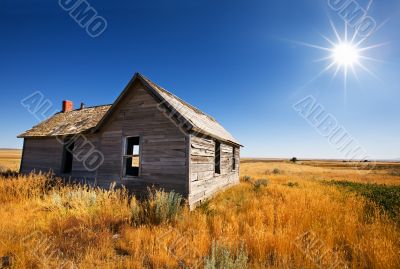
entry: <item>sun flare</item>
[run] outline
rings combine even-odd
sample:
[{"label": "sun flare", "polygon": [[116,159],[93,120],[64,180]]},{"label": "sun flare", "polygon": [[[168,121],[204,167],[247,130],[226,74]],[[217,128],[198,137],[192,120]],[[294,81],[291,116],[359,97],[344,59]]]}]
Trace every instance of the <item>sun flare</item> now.
[{"label": "sun flare", "polygon": [[333,48],[332,53],[332,57],[336,64],[340,65],[351,66],[358,62],[359,60],[359,52],[357,48],[357,47],[352,44],[348,43],[341,43],[339,44]]},{"label": "sun flare", "polygon": [[357,69],[361,69],[373,77],[379,80],[379,77],[374,74],[365,64],[366,61],[382,62],[380,60],[367,56],[366,54],[369,50],[378,48],[387,45],[387,43],[383,43],[367,46],[362,43],[366,43],[367,37],[360,37],[357,29],[353,31],[353,35],[349,37],[349,31],[348,26],[345,22],[344,34],[340,34],[331,20],[330,23],[336,40],[327,37],[321,34],[322,38],[329,43],[329,46],[323,46],[301,42],[297,42],[295,43],[323,51],[327,53],[324,57],[316,60],[316,62],[325,61],[327,62],[327,64],[318,75],[315,76],[309,83],[313,81],[328,71],[333,71],[332,79],[336,77],[340,70],[343,74],[344,89],[346,93],[347,89],[347,82],[349,77],[348,75],[350,71],[358,81]]}]

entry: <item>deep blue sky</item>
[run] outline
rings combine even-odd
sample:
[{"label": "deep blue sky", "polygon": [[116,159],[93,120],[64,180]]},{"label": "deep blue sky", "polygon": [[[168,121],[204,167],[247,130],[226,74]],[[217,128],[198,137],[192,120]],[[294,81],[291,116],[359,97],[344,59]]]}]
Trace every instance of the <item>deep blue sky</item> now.
[{"label": "deep blue sky", "polygon": [[[328,45],[319,33],[335,39],[329,24],[329,16],[343,33],[343,21],[328,8],[326,1],[309,0],[249,1],[174,0],[142,1],[127,0],[115,1],[88,1],[107,20],[108,28],[100,37],[92,39],[58,4],[58,0],[1,0],[0,5],[0,112],[1,118],[0,147],[21,147],[22,141],[15,136],[39,122],[19,102],[34,91],[40,91],[58,107],[63,99],[71,99],[77,104],[82,101],[89,105],[108,104],[114,101],[135,72],[141,73],[185,100],[217,118],[244,146],[242,156],[283,157],[343,158],[342,154],[333,148],[328,141],[295,112],[291,105],[311,93],[374,158],[400,158],[400,74],[400,2],[396,0],[375,1],[369,13],[379,24],[387,18],[392,19],[365,43],[369,45],[389,41],[387,46],[371,50],[368,55],[386,62],[364,62],[381,80],[376,79],[361,69],[357,69],[358,81],[350,75],[346,96],[344,92],[342,73],[332,80],[332,70],[307,84],[327,63],[313,61],[324,56],[324,52],[299,45],[290,41],[299,41],[321,45]],[[368,1],[360,0],[359,5],[366,6]]]}]

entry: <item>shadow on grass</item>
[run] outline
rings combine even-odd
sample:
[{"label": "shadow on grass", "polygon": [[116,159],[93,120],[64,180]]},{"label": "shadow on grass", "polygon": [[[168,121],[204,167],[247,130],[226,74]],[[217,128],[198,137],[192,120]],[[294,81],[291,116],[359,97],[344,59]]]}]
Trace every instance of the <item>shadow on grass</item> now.
[{"label": "shadow on grass", "polygon": [[20,174],[19,172],[11,170],[0,170],[0,177],[3,178],[7,178],[5,179],[11,178],[15,178],[19,176]]}]

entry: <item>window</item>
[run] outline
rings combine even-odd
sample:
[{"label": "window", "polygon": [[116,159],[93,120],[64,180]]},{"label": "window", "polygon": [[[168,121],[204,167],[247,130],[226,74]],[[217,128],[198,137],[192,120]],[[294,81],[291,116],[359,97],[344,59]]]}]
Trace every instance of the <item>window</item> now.
[{"label": "window", "polygon": [[233,172],[236,168],[236,159],[235,157],[236,153],[235,155],[236,151],[236,149],[233,145],[232,150],[232,170]]},{"label": "window", "polygon": [[62,173],[67,174],[71,173],[72,172],[73,156],[73,152],[75,144],[73,140],[71,139],[66,139],[64,142],[63,148],[62,167],[61,169]]},{"label": "window", "polygon": [[221,145],[219,141],[215,141],[215,160],[214,158],[215,172],[216,174],[220,174],[221,170],[220,168],[221,150]]},{"label": "window", "polygon": [[138,137],[131,137],[126,139],[126,149],[124,157],[125,169],[125,175],[128,176],[139,176],[140,164],[140,138]]}]

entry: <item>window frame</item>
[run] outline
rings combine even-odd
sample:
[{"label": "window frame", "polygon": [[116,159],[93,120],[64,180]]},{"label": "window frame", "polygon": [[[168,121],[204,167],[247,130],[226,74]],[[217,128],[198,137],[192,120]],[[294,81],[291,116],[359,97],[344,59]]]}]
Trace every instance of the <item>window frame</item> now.
[{"label": "window frame", "polygon": [[[137,178],[141,176],[142,164],[142,140],[141,136],[128,136],[124,137],[123,149],[122,162],[122,177],[126,179],[128,179]],[[135,156],[140,158],[139,159],[138,170],[138,174],[136,175],[131,175],[127,174],[127,160],[130,158],[134,158]],[[128,150],[128,140],[132,138],[138,138],[139,142],[138,144],[139,148],[139,154],[135,154],[129,155],[127,154]]]},{"label": "window frame", "polygon": [[[215,140],[214,151],[214,175],[221,175],[221,142],[217,140]],[[218,158],[217,155],[217,148],[218,150]],[[217,158],[219,159],[217,164]]]},{"label": "window frame", "polygon": [[232,171],[236,171],[236,147],[234,146],[232,146],[232,168],[231,166],[232,170]]}]

